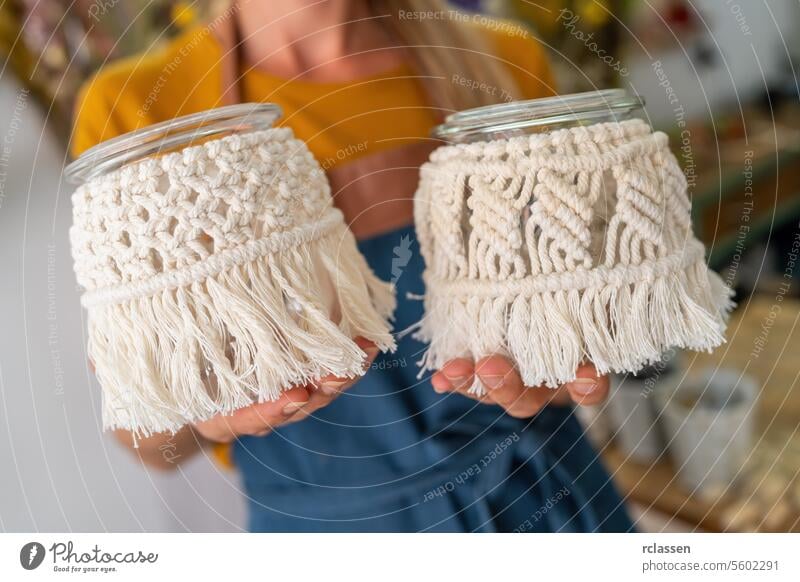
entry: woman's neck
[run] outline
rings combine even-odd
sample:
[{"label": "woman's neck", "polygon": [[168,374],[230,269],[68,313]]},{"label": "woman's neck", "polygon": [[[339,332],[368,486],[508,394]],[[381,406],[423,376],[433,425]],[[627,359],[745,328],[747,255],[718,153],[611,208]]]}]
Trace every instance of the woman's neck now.
[{"label": "woman's neck", "polygon": [[382,21],[387,16],[373,14],[365,0],[286,0],[279,2],[271,0],[247,0],[239,2],[236,14],[243,42],[243,54],[248,66],[285,78],[298,78],[320,81],[340,81],[378,73],[399,65],[403,58],[400,51],[392,50],[395,46]]}]

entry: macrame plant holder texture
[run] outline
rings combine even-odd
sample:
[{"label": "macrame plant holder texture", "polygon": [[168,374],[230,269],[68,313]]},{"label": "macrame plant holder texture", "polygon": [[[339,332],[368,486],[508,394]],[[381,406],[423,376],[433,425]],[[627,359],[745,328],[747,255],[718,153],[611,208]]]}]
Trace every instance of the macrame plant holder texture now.
[{"label": "macrame plant holder texture", "polygon": [[90,149],[67,169],[68,178],[81,183],[72,197],[74,222],[70,233],[76,276],[85,292],[80,300],[88,312],[88,351],[103,391],[103,426],[128,429],[139,435],[168,431],[258,402],[273,400],[292,385],[307,385],[328,374],[350,378],[364,374],[365,354],[352,339],[358,335],[372,341],[383,351],[395,349],[388,321],[395,305],[392,287],[376,278],[359,252],[340,211],[334,208],[326,176],[303,142],[294,138],[290,129],[271,127],[281,112],[274,104],[245,104],[191,115],[116,138]]},{"label": "macrame plant holder texture", "polygon": [[[732,306],[730,290],[705,264],[704,247],[692,234],[686,178],[669,148],[667,136],[635,117],[643,102],[619,89],[495,106],[454,114],[434,134],[449,143],[435,150],[423,168],[415,203],[416,225],[425,263],[425,315],[415,335],[430,344],[422,361],[423,371],[439,369],[449,360],[501,354],[513,359],[526,386],[555,386],[573,380],[580,363],[592,361],[599,372],[634,372],[657,360],[671,347],[708,351],[724,342],[725,316]],[[471,390],[482,394],[482,385],[477,381]]]}]

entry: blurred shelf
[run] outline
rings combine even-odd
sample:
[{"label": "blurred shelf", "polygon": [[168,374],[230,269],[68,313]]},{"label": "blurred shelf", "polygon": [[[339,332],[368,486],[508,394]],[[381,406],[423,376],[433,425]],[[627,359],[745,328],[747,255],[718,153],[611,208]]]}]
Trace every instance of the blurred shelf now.
[{"label": "blurred shelf", "polygon": [[613,445],[607,445],[602,452],[606,465],[623,494],[642,505],[676,517],[703,531],[800,531],[800,361],[798,351],[800,347],[800,301],[778,295],[772,297],[755,296],[742,304],[732,316],[728,326],[727,343],[711,354],[686,354],[689,367],[706,366],[742,370],[760,386],[756,415],[756,431],[753,450],[735,482],[715,500],[693,495],[680,484],[666,455],[649,466],[632,461]]},{"label": "blurred shelf", "polygon": [[710,268],[717,269],[724,267],[728,260],[734,256],[738,248],[750,248],[753,240],[764,238],[788,223],[795,221],[800,217],[800,191],[792,194],[790,198],[776,205],[773,212],[761,215],[748,224],[749,228],[745,233],[731,233],[722,237],[714,242],[709,252],[708,261]]},{"label": "blurred shelf", "polygon": [[[702,187],[692,198],[692,208],[693,214],[699,215],[710,206],[723,202],[727,199],[742,192],[743,169],[741,162],[736,169],[723,169],[718,181],[715,180],[712,185],[708,179],[701,183]],[[794,147],[781,149],[775,154],[762,157],[753,161],[751,178],[754,183],[763,180],[773,178],[780,168],[796,163],[800,158],[800,147]]]},{"label": "blurred shelf", "polygon": [[[708,151],[699,152],[697,181],[692,198],[692,216],[695,233],[710,249],[709,266],[717,269],[725,265],[736,252],[750,248],[754,240],[765,239],[774,231],[792,221],[800,219],[800,130],[785,123],[778,123],[772,126],[759,125],[749,141],[739,139],[720,142],[715,155]],[[750,187],[750,194],[746,195],[746,187]]]}]

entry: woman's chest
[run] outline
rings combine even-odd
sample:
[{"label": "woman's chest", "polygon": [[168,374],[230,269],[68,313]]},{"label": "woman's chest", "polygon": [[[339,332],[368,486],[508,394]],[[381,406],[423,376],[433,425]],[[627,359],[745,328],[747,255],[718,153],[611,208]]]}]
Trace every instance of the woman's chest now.
[{"label": "woman's chest", "polygon": [[438,113],[427,105],[418,82],[411,74],[399,72],[395,75],[384,75],[348,85],[295,83],[275,84],[275,80],[255,75],[246,79],[244,86],[246,100],[276,102],[284,111],[283,124],[290,126],[297,137],[305,141],[329,177],[335,204],[342,210],[351,229],[358,239],[369,238],[411,224],[413,220],[413,195],[416,189],[419,166],[425,162],[436,145],[429,138],[430,130],[436,122]]}]

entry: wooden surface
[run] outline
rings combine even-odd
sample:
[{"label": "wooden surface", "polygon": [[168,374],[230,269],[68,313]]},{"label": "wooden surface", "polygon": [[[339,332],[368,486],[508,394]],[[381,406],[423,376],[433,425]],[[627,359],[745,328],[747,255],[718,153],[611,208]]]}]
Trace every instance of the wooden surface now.
[{"label": "wooden surface", "polygon": [[641,504],[693,524],[696,528],[709,531],[800,531],[800,302],[776,291],[774,295],[755,297],[739,307],[732,317],[728,329],[728,342],[710,355],[687,354],[688,366],[716,366],[741,370],[754,379],[760,388],[757,406],[757,426],[753,451],[733,486],[712,500],[690,495],[678,482],[667,455],[649,467],[629,460],[613,444],[602,449],[605,462],[622,492]]}]

